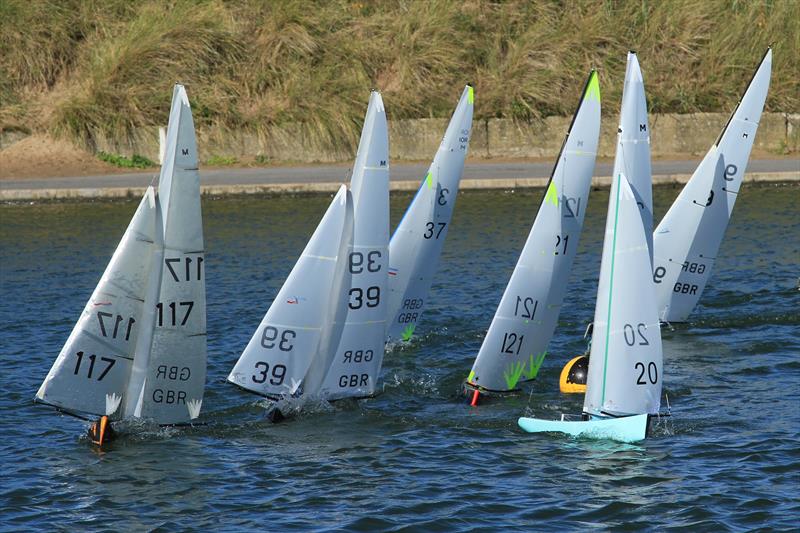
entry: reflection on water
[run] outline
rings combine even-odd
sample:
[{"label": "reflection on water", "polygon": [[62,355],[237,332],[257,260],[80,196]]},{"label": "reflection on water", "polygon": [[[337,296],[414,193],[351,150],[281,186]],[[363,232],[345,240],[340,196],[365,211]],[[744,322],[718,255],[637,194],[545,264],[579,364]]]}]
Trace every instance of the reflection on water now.
[{"label": "reflection on water", "polygon": [[[692,527],[706,530],[793,526],[800,509],[796,494],[800,464],[797,419],[800,403],[790,392],[800,390],[800,291],[796,291],[800,250],[800,187],[747,185],[740,196],[709,286],[691,323],[664,330],[665,385],[674,417],[659,422],[651,439],[635,445],[521,433],[515,422],[520,415],[551,417],[581,411],[582,397],[558,393],[557,380],[563,362],[584,349],[583,328],[592,319],[608,190],[594,190],[558,330],[537,380],[521,392],[470,409],[459,393],[530,227],[542,191],[486,191],[461,194],[423,324],[410,345],[390,347],[385,360],[384,393],[370,400],[307,405],[283,424],[272,424],[265,419],[267,403],[223,382],[331,200],[328,196],[250,197],[204,200],[208,288],[209,373],[203,416],[206,425],[193,428],[159,428],[139,422],[122,424],[120,437],[105,454],[93,451],[84,436],[85,424],[32,403],[32,397],[72,328],[136,207],[136,200],[0,206],[0,313],[4,371],[0,372],[0,457],[4,462],[0,518],[9,529],[60,527],[71,529],[308,529],[312,528],[389,529],[415,523],[419,529],[547,529]],[[678,193],[677,187],[654,190],[656,221]],[[411,195],[393,195],[392,221],[397,222]]]}]

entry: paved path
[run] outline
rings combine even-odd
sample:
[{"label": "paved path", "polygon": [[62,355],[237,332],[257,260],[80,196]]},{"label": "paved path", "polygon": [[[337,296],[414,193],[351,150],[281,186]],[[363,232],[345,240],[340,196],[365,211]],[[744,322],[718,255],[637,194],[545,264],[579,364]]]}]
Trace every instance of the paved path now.
[{"label": "paved path", "polygon": [[[349,180],[350,167],[342,164],[321,166],[200,169],[203,192],[207,194],[225,194],[271,192],[320,192],[335,191],[339,184]],[[138,194],[157,176],[157,169],[144,172],[124,174],[40,179],[12,179],[0,181],[0,200],[15,200],[76,197],[108,197]],[[516,188],[541,186],[545,184],[554,164],[548,162],[479,161],[467,163],[462,181],[462,188]],[[755,159],[748,164],[746,181],[800,181],[800,159]],[[653,161],[654,183],[681,183],[686,181],[699,163],[700,157],[693,160]],[[428,163],[400,163],[391,166],[392,190],[413,190],[417,188],[428,167]],[[594,183],[598,185],[608,185],[613,163],[602,162],[597,164]]]}]

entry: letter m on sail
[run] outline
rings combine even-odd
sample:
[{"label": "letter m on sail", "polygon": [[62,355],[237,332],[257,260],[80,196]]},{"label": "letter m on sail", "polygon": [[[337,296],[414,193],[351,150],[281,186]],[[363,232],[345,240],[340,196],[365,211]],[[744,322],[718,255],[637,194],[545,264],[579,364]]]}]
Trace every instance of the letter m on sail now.
[{"label": "letter m on sail", "polygon": [[181,149],[182,155],[189,155],[189,150],[187,148],[183,148]]}]

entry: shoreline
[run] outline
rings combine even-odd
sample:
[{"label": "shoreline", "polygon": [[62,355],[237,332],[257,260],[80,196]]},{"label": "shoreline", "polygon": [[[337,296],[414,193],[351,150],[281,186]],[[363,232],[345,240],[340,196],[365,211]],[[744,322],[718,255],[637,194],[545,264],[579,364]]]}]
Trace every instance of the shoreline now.
[{"label": "shoreline", "polygon": [[[40,201],[74,199],[88,199],[137,198],[145,192],[147,186],[104,186],[100,187],[57,187],[0,189],[0,202],[10,203],[36,200]],[[307,182],[228,184],[201,184],[201,196],[214,197],[259,194],[310,194],[335,193],[343,182],[326,182]],[[473,190],[509,190],[545,187],[550,177],[530,177],[526,178],[465,178],[461,180],[460,191]],[[794,171],[758,172],[746,173],[743,182],[748,183],[800,183],[800,170]],[[653,175],[653,186],[684,185],[692,174],[677,173]],[[390,182],[390,192],[416,191],[420,185],[420,180],[398,180]],[[592,179],[592,187],[609,187],[611,182],[611,176],[597,176]]]}]

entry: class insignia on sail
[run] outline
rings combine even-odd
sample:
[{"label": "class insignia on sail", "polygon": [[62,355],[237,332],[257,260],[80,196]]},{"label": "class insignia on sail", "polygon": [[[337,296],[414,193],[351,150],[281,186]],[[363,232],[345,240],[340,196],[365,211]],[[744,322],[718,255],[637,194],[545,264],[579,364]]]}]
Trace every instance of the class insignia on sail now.
[{"label": "class insignia on sail", "polygon": [[[663,376],[661,336],[655,301],[655,291],[652,279],[652,265],[648,237],[651,233],[641,199],[652,197],[651,182],[640,178],[636,190],[623,171],[613,177],[610,193],[593,326],[593,333],[588,364],[583,413],[576,419],[547,420],[525,417],[519,419],[520,428],[528,432],[561,432],[569,435],[633,442],[644,439],[647,435],[650,417],[659,415]],[[626,157],[627,167],[615,160],[615,168],[624,168],[639,176],[645,175],[639,165],[649,170],[649,158],[628,158],[624,150],[617,150],[617,158]],[[632,52],[628,58],[628,77],[638,82],[643,94],[632,101],[640,101],[644,99],[642,79],[635,56]],[[626,103],[631,101],[623,94],[622,113],[626,113]],[[632,107],[638,111],[642,109],[639,105]],[[571,362],[577,365],[580,357]],[[629,123],[623,118],[621,124]]]},{"label": "class insignia on sail", "polygon": [[439,261],[456,202],[471,133],[474,96],[473,88],[468,85],[463,92],[432,162],[416,194],[393,234],[389,246],[388,309],[387,342],[406,342],[410,340],[420,322]]},{"label": "class insignia on sail", "polygon": [[168,127],[165,161],[161,169],[158,188],[149,187],[82,314],[36,395],[36,401],[54,406],[64,412],[83,418],[101,417],[89,431],[94,443],[108,441],[112,422],[137,417],[149,418],[160,424],[188,423],[199,416],[205,384],[206,360],[206,329],[204,255],[197,152],[194,128],[188,98],[183,86],[175,85]]},{"label": "class insignia on sail", "polygon": [[654,275],[660,320],[667,322],[685,322],[696,306],[711,275],[715,259],[729,222],[736,199],[741,186],[769,88],[773,52],[768,49],[752,77],[741,99],[719,136],[656,229],[654,236]]},{"label": "class insignia on sail", "polygon": [[543,364],[549,342],[555,330],[580,236],[587,207],[600,130],[600,94],[597,73],[592,71],[587,80],[571,124],[562,145],[530,232],[466,382],[466,388],[473,405],[477,404],[480,392],[514,392],[522,382],[534,380]]}]

